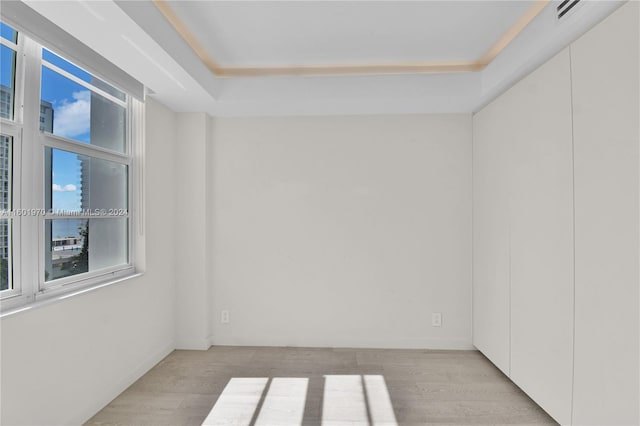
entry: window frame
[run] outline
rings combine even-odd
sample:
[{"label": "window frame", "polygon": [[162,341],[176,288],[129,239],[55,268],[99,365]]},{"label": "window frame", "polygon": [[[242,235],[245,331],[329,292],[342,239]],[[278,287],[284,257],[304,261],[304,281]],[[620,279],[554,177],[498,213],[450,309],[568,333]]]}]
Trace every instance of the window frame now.
[{"label": "window frame", "polygon": [[[24,75],[23,71],[25,60],[24,50],[25,38],[18,29],[13,28],[16,32],[16,44],[0,36],[0,44],[9,48],[15,52],[15,58],[13,74],[13,119],[0,117],[0,134],[11,137],[12,141],[11,154],[11,187],[10,192],[11,196],[9,212],[22,208],[22,191],[15,189],[22,187],[23,117],[22,100],[24,96]],[[4,310],[4,302],[22,298],[25,291],[23,284],[22,273],[23,264],[22,259],[22,236],[23,222],[22,217],[7,215],[9,222],[9,253],[8,260],[11,271],[10,288],[0,291],[0,310]]]},{"label": "window frame", "polygon": [[[8,215],[1,218],[9,221],[8,234],[8,240],[9,244],[8,253],[8,263],[11,270],[9,282],[10,288],[1,291],[3,298],[13,298],[22,294],[22,286],[20,262],[20,255],[21,251],[20,236],[22,218],[18,216],[12,216]],[[0,134],[11,138],[11,183],[9,208],[8,212],[14,211],[21,208],[21,196],[20,191],[13,190],[15,187],[20,188],[21,183],[20,181],[21,175],[20,171],[21,151],[22,144],[21,137],[21,129],[12,123],[7,123],[5,119],[0,120],[1,127]]]},{"label": "window frame", "polygon": [[[12,198],[11,211],[32,208],[44,213],[46,204],[45,171],[45,151],[47,147],[114,162],[125,165],[127,172],[127,215],[120,216],[106,215],[67,215],[50,213],[28,216],[10,215],[12,274],[13,288],[0,291],[0,317],[14,310],[21,311],[25,305],[57,298],[61,299],[134,276],[138,274],[136,253],[138,237],[137,226],[142,224],[140,213],[142,206],[137,198],[141,193],[141,161],[137,159],[144,136],[138,121],[143,120],[144,102],[109,82],[108,83],[126,95],[124,101],[56,66],[42,58],[44,48],[77,66],[73,61],[66,58],[53,47],[39,43],[13,26],[17,33],[17,45],[1,37],[0,43],[16,51],[13,109],[13,120],[0,118],[0,133],[12,138]],[[40,130],[41,79],[42,67],[49,69],[120,106],[125,108],[125,144],[123,153],[77,141]],[[52,248],[45,247],[45,220],[66,218],[81,219],[126,219],[127,233],[127,263],[51,280],[45,280],[45,251]]]}]

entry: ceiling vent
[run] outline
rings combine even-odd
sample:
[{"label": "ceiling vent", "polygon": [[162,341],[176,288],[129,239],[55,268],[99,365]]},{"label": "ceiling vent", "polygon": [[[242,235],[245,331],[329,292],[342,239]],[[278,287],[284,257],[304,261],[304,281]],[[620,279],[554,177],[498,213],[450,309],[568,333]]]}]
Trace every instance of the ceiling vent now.
[{"label": "ceiling vent", "polygon": [[581,0],[563,0],[557,7],[557,14],[558,20],[562,18],[576,6]]}]

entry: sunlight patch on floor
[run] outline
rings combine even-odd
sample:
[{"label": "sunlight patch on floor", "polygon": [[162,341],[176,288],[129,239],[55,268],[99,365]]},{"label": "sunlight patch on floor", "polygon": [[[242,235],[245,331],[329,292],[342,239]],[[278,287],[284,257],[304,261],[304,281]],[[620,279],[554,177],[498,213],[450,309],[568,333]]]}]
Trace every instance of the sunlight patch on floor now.
[{"label": "sunlight patch on floor", "polygon": [[377,426],[397,426],[397,423],[393,407],[385,380],[382,375],[364,375],[363,377],[367,399],[368,407],[372,425]]},{"label": "sunlight patch on floor", "polygon": [[362,384],[362,377],[359,375],[325,375],[325,381],[322,416],[322,426],[363,425],[368,425],[368,419],[366,402]]},{"label": "sunlight patch on floor", "polygon": [[203,423],[203,425],[210,426],[237,425],[237,426],[250,425],[252,419],[268,381],[268,378],[232,378],[228,383],[216,403]]},{"label": "sunlight patch on floor", "polygon": [[285,426],[294,426],[302,424],[305,406],[309,378],[273,378],[269,386],[268,391],[255,424],[257,426],[270,426],[274,425]]},{"label": "sunlight patch on floor", "polygon": [[[278,378],[233,378],[228,382],[216,403],[203,423],[206,426],[300,426],[303,422],[309,382],[309,378]],[[397,426],[396,418],[384,377],[380,375],[324,375],[321,426]]]}]

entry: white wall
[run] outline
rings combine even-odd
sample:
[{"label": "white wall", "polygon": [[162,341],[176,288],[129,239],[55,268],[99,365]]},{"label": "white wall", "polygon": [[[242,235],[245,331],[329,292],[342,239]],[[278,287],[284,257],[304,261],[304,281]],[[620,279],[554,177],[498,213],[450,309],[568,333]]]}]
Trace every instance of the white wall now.
[{"label": "white wall", "polygon": [[50,425],[82,423],[115,397],[174,348],[174,264],[173,260],[174,222],[174,114],[150,99],[147,106],[146,180],[146,273],[141,277],[73,297],[65,300],[1,319],[1,424]]},{"label": "white wall", "polygon": [[208,349],[211,343],[210,298],[210,287],[207,276],[210,261],[207,257],[207,205],[207,165],[208,143],[211,137],[211,118],[203,113],[177,113],[175,145],[176,188],[175,203],[177,207],[175,228],[176,232],[175,258],[171,261],[175,263],[176,348],[181,349]]},{"label": "white wall", "polygon": [[[214,124],[208,193],[212,197],[210,213],[212,246],[213,318],[214,344],[434,348],[470,348],[471,335],[471,116],[463,115],[437,115],[245,119],[217,118]],[[442,328],[431,327],[431,312],[443,313]],[[220,310],[230,310],[231,323],[224,325],[220,323]]]}]

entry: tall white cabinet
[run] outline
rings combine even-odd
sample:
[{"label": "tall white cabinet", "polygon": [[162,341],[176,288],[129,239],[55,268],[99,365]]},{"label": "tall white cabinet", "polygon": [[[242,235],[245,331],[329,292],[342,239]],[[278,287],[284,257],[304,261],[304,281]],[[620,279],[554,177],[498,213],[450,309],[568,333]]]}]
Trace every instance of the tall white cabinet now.
[{"label": "tall white cabinet", "polygon": [[639,192],[639,152],[638,136],[640,129],[639,38],[638,21],[640,10],[638,2],[633,1],[623,7],[571,46],[573,102],[574,106],[575,231],[576,235],[575,256],[576,285],[575,290],[575,333],[574,424],[586,425],[619,424],[640,425],[639,375],[640,354],[638,346],[639,324],[639,237],[640,229]]},{"label": "tall white cabinet", "polygon": [[573,271],[573,193],[570,54],[567,48],[474,116],[474,345],[561,423],[569,423],[571,418],[573,303],[574,282]]},{"label": "tall white cabinet", "polygon": [[640,218],[639,85],[639,3],[631,1],[474,116],[474,301],[474,345],[561,424],[640,424],[639,355]]},{"label": "tall white cabinet", "polygon": [[[512,120],[511,111],[499,102],[495,102],[475,115],[473,123],[473,305],[473,342],[492,362],[506,374],[510,375],[510,278],[509,225],[509,186],[510,148],[508,135]],[[503,95],[509,97],[510,93]]]},{"label": "tall white cabinet", "polygon": [[511,378],[527,390],[528,394],[561,423],[570,422],[571,380],[573,316],[573,229],[571,115],[570,64],[569,50],[564,50],[517,85],[513,91],[518,103],[509,106],[517,113],[512,125],[515,131],[510,137],[511,153],[510,190],[511,346]]}]

